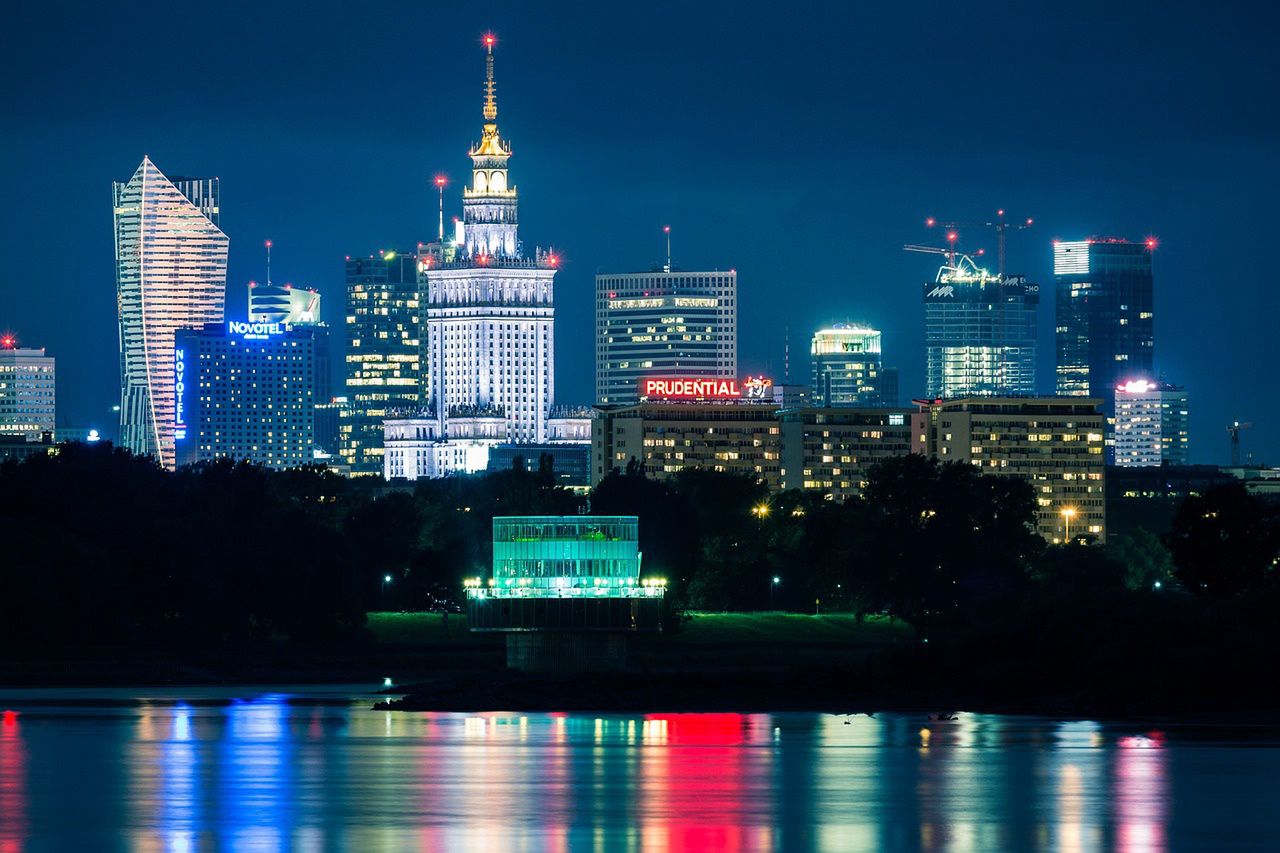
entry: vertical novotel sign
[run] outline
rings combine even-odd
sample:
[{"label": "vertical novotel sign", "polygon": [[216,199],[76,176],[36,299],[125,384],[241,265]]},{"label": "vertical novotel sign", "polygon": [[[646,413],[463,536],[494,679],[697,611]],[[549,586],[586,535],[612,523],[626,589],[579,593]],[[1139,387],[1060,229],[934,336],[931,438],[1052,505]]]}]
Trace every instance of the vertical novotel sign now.
[{"label": "vertical novotel sign", "polygon": [[185,348],[177,348],[175,352],[174,360],[175,382],[174,390],[175,394],[175,440],[182,440],[186,438],[185,410]]}]

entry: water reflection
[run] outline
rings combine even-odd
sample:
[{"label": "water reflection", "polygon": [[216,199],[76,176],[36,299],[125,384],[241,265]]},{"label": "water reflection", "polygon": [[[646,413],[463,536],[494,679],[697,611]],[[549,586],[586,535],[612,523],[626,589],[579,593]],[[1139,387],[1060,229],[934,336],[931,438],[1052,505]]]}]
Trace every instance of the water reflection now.
[{"label": "water reflection", "polygon": [[[1174,846],[1170,753],[1236,749],[1118,726],[965,714],[944,721],[911,714],[864,716],[732,714],[395,714],[368,710],[368,704],[320,704],[269,694],[228,701],[160,701],[85,709],[27,707],[0,716],[0,853],[16,852],[37,839],[42,847],[125,847],[140,851],[325,849],[704,849],[1151,850]],[[1257,842],[1278,840],[1264,801],[1280,750],[1263,749],[1254,761],[1213,782],[1236,808],[1228,815],[1199,810],[1195,797],[1179,804],[1178,819],[1185,831],[1199,832],[1216,822],[1256,819],[1233,836]],[[1224,760],[1194,763],[1197,772],[1231,764]],[[78,821],[66,820],[68,803],[74,803]]]}]

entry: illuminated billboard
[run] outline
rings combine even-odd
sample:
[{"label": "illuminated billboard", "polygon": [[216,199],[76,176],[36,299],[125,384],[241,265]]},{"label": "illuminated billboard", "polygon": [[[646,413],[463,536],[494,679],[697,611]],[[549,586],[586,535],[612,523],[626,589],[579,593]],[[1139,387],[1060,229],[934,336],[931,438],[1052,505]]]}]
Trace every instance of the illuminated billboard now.
[{"label": "illuminated billboard", "polygon": [[639,380],[639,397],[649,400],[721,400],[772,401],[772,380],[763,376],[747,377],[742,380],[719,378],[689,377],[647,377]]}]

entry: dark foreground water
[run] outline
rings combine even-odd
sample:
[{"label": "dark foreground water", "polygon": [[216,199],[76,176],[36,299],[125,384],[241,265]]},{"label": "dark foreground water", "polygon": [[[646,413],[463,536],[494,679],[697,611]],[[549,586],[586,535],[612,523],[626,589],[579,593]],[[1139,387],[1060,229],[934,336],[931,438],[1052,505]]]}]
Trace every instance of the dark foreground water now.
[{"label": "dark foreground water", "polygon": [[1280,849],[1280,740],[1274,727],[1164,727],[965,714],[945,723],[910,714],[845,717],[814,714],[440,714],[376,712],[356,690],[286,694],[253,690],[160,692],[0,691],[0,853],[31,849],[137,850],[672,849],[990,850],[1013,849]]}]

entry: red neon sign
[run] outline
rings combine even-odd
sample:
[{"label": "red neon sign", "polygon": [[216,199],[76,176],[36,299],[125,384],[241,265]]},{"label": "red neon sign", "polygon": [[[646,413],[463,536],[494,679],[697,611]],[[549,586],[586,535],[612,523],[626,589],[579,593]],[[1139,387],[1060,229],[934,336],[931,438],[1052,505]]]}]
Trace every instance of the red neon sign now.
[{"label": "red neon sign", "polygon": [[771,400],[772,380],[764,377],[748,377],[740,382],[734,379],[685,377],[642,378],[639,383],[639,393],[642,398],[655,399],[728,399]]}]

